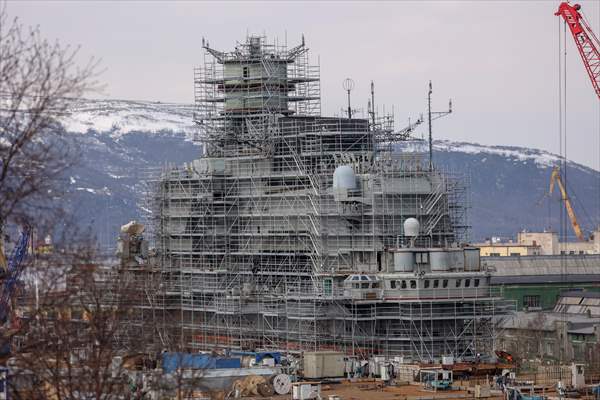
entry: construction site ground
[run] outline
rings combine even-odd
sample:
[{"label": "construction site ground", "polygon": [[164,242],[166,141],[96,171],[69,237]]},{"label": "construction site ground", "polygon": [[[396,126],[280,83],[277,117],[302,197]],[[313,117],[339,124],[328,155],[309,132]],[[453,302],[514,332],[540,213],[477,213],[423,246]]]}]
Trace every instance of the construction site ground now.
[{"label": "construction site ground", "polygon": [[[321,399],[328,399],[332,396],[336,396],[341,400],[360,400],[364,399],[383,400],[389,400],[448,399],[473,399],[473,393],[465,390],[443,390],[435,391],[425,389],[422,385],[416,384],[407,384],[395,386],[385,386],[380,380],[368,379],[364,379],[359,381],[345,381],[338,383],[322,383],[321,388]],[[292,395],[287,395],[273,396],[269,399],[284,399],[289,400]],[[500,399],[502,396],[492,396],[487,399]],[[257,400],[260,399],[264,400],[264,397],[256,397]]]},{"label": "construction site ground", "polygon": [[452,390],[438,391],[426,390],[423,386],[417,385],[383,386],[381,381],[363,381],[359,382],[346,382],[338,384],[326,384],[322,385],[322,398],[328,399],[330,395],[337,395],[342,400],[365,399],[388,400],[397,399],[408,400],[412,400],[428,398],[450,399],[451,398],[466,398],[468,394],[465,390]]}]

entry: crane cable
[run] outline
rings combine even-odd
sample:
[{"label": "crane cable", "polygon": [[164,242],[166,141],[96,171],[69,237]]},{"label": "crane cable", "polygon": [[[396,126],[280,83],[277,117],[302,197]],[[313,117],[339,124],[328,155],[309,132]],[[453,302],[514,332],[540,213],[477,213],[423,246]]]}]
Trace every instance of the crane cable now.
[{"label": "crane cable", "polygon": [[[559,113],[558,117],[559,151],[559,165],[563,176],[565,187],[566,185],[566,139],[563,147],[563,141],[566,136],[566,105],[566,66],[565,64],[563,69],[563,62],[566,64],[566,21],[563,21],[563,40],[561,41],[561,28],[560,24],[561,20],[559,18],[558,27],[558,97]],[[560,254],[560,266],[561,286],[564,287],[566,283],[566,254],[564,242],[566,241],[564,199],[561,195],[561,205],[559,208],[559,231],[558,238]],[[565,356],[564,351],[566,343],[566,335],[561,335],[563,340],[559,357],[560,362],[564,361]],[[561,322],[564,330],[566,323],[566,310],[564,306],[561,309]],[[564,52],[565,58],[560,59]]]},{"label": "crane cable", "polygon": [[[600,102],[597,102],[598,114],[598,138],[597,155],[598,167],[596,171],[598,175],[596,181],[596,186],[597,194],[596,198],[598,202],[596,209],[597,213],[595,223],[593,219],[588,216],[588,217],[592,224],[592,231],[595,231],[596,229],[600,230]],[[581,9],[580,12],[584,25],[589,29],[586,30],[593,41],[595,41],[596,45],[600,47],[600,41],[593,30],[590,27],[591,25],[587,17]],[[598,27],[597,32],[600,32],[600,7],[598,7],[598,17],[597,21],[598,23]]]},{"label": "crane cable", "polygon": [[[596,209],[597,211],[597,216],[596,223],[597,225],[593,227],[595,231],[600,231],[600,101],[597,102],[598,112],[598,145],[597,152],[598,150],[597,157],[598,164],[597,173],[597,194],[596,198],[598,202]],[[598,27],[597,32],[600,32],[600,6],[597,8],[598,12],[598,19],[597,17]],[[600,43],[599,39],[594,35],[595,40]],[[597,240],[599,238],[593,238]]]}]

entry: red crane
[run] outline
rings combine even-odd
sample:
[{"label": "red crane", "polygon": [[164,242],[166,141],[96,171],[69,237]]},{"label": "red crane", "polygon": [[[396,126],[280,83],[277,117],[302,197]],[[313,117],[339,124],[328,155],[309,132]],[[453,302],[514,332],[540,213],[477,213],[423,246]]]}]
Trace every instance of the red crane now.
[{"label": "red crane", "polygon": [[572,6],[567,2],[562,2],[559,6],[558,11],[554,14],[557,16],[562,16],[569,28],[571,32],[595,91],[600,100],[600,42],[591,29],[579,11],[581,7],[578,3]]}]

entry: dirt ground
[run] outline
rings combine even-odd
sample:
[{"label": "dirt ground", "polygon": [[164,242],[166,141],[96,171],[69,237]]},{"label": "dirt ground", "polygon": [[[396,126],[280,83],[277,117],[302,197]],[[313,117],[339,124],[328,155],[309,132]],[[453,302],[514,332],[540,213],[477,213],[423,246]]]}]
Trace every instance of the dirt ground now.
[{"label": "dirt ground", "polygon": [[[328,400],[331,395],[337,395],[340,400],[407,400],[444,399],[473,399],[473,394],[463,390],[453,390],[437,391],[426,390],[420,385],[382,386],[381,381],[373,380],[363,380],[359,382],[323,383],[321,386],[321,399]],[[292,395],[274,396],[270,399],[284,400],[283,399],[289,400]],[[497,400],[491,396],[488,400]]]},{"label": "dirt ground", "polygon": [[360,400],[364,399],[383,400],[409,400],[439,398],[454,398],[458,399],[467,397],[466,391],[453,390],[441,391],[436,392],[423,389],[421,385],[410,385],[383,387],[377,382],[359,382],[361,383],[326,385],[322,385],[322,398],[328,399],[330,394],[339,396],[341,400]]}]

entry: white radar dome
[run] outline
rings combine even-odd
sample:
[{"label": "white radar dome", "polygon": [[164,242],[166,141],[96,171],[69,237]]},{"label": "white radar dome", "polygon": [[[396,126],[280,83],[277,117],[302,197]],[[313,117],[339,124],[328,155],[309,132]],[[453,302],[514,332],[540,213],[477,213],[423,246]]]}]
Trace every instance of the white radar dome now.
[{"label": "white radar dome", "polygon": [[356,176],[352,168],[348,165],[343,165],[337,167],[334,172],[333,177],[333,189],[347,189],[351,190],[357,188]]},{"label": "white radar dome", "polygon": [[407,218],[403,224],[404,228],[404,235],[410,237],[416,237],[419,235],[420,225],[419,221],[415,218]]}]

